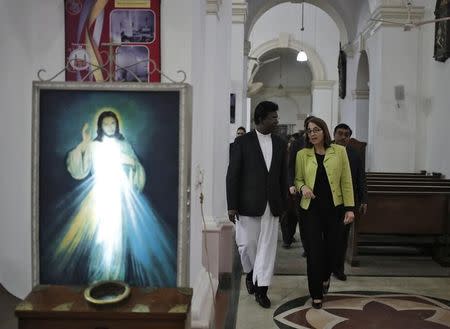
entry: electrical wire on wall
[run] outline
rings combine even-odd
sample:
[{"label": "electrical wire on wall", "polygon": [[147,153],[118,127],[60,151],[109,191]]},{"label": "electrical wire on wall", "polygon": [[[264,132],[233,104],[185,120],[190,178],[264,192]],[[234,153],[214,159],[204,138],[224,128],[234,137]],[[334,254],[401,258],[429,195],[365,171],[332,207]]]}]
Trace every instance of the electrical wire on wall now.
[{"label": "electrical wire on wall", "polygon": [[[203,237],[203,241],[206,258],[206,267],[209,279],[210,286],[211,290],[213,305],[213,319],[215,318],[214,314],[215,314],[216,303],[212,278],[210,268],[209,254],[207,246],[206,235]],[[204,196],[202,187],[203,181],[203,170],[199,170],[199,175],[197,184],[197,188],[200,189],[200,193],[199,197],[201,214],[203,226],[203,231],[206,232],[206,222],[204,214],[204,210],[203,206],[204,202]]]}]

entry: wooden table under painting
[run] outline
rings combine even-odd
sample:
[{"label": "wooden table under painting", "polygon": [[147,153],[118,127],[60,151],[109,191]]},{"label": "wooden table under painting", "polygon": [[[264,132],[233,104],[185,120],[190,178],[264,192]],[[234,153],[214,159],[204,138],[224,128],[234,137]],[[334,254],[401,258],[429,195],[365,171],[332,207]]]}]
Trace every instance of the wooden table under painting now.
[{"label": "wooden table under painting", "polygon": [[189,314],[192,295],[192,288],[131,288],[131,295],[120,304],[114,305],[95,306],[87,302],[83,297],[84,287],[56,286],[36,286],[21,304],[17,306],[15,312],[19,322],[19,329],[134,329],[146,329],[187,328],[186,324],[189,320]]}]

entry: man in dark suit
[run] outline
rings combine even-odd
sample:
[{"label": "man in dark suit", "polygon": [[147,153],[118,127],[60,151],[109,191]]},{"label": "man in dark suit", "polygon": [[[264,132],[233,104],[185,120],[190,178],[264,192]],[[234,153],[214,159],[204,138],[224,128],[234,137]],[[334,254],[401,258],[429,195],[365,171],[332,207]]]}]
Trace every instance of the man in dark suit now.
[{"label": "man in dark suit", "polygon": [[[365,172],[361,158],[357,151],[349,145],[350,138],[352,134],[352,130],[348,125],[341,123],[336,126],[334,130],[334,141],[335,143],[346,147],[346,149],[350,165],[354,193],[355,205],[361,214],[365,214],[367,210],[367,201],[368,197],[367,192]],[[347,249],[348,237],[351,225],[346,225],[342,239],[339,248],[338,257],[338,261],[332,274],[338,279],[344,281],[347,279],[344,270],[345,257]]]},{"label": "man in dark suit", "polygon": [[236,239],[244,272],[247,273],[246,280],[247,289],[250,294],[255,293],[255,298],[259,305],[265,308],[269,308],[271,303],[267,295],[268,287],[272,280],[277,245],[279,218],[285,210],[287,184],[286,143],[279,137],[273,134],[278,122],[278,105],[272,102],[264,101],[257,105],[254,115],[256,129],[236,139],[231,154],[226,180],[228,211],[229,220],[236,225]]}]

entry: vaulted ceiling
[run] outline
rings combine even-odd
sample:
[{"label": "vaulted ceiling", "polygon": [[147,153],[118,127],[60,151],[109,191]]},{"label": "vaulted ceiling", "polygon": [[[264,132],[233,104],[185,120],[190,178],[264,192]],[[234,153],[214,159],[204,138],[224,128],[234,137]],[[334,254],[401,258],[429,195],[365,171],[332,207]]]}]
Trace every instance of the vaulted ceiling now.
[{"label": "vaulted ceiling", "polygon": [[[329,14],[335,22],[341,32],[341,41],[348,42],[352,40],[356,37],[358,22],[358,18],[362,9],[368,10],[370,0],[305,0],[305,3],[309,3],[320,8]],[[248,15],[246,25],[246,35],[248,36],[255,22],[269,9],[279,4],[287,2],[296,3],[301,3],[301,0],[248,0]],[[272,22],[275,24],[278,22]]]}]

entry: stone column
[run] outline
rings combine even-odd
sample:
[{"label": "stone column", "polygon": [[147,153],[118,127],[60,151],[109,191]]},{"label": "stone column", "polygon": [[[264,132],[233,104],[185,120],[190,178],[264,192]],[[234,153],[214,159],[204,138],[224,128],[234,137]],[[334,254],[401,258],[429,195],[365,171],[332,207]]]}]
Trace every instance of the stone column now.
[{"label": "stone column", "polygon": [[[221,256],[221,237],[224,226],[228,224],[225,188],[225,179],[229,154],[229,135],[231,76],[231,43],[232,21],[232,1],[206,0],[206,6],[203,31],[205,37],[201,50],[202,65],[197,68],[202,91],[201,98],[198,102],[199,108],[193,108],[197,111],[199,124],[195,128],[199,137],[198,144],[198,162],[194,164],[193,169],[197,176],[193,194],[198,196],[201,192],[203,196],[202,215],[190,220],[200,223],[202,234],[202,240],[201,252],[202,266],[195,280],[194,286],[197,291],[192,303],[192,328],[209,328],[212,318],[213,297],[217,290]],[[200,202],[193,197],[192,203]]]},{"label": "stone column", "polygon": [[334,86],[336,82],[331,80],[314,80],[311,82],[312,106],[312,115],[316,116],[324,120],[327,124],[330,130],[337,122],[337,111],[336,107],[334,103]]},{"label": "stone column", "polygon": [[[370,94],[369,105],[368,168],[373,171],[415,171],[416,139],[417,102],[419,71],[418,67],[422,57],[419,46],[420,30],[414,27],[411,31],[404,31],[402,27],[395,27],[379,23],[373,23],[366,32],[364,36],[369,60],[370,84],[369,89]],[[405,7],[379,6],[372,16],[383,19],[406,21],[407,15]],[[414,7],[412,11],[412,20],[420,20],[423,16],[423,8]],[[396,101],[395,90],[396,85],[404,89],[405,100]]]},{"label": "stone column", "polygon": [[247,13],[247,2],[244,0],[233,0],[232,5],[232,19],[231,52],[231,92],[236,96],[235,111],[235,122],[230,124],[230,136],[229,140],[230,142],[234,141],[236,129],[240,126],[245,126],[246,110],[246,68],[247,56],[244,51],[244,46],[245,42],[244,37],[245,31],[245,24]]}]

